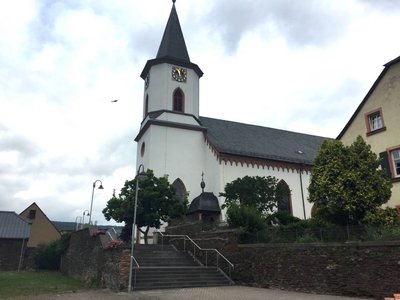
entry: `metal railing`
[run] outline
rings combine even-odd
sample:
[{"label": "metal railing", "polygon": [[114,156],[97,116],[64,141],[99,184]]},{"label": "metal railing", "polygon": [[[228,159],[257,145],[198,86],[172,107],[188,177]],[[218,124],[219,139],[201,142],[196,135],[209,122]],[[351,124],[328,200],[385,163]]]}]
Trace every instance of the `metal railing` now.
[{"label": "metal railing", "polygon": [[138,268],[134,268],[134,277],[133,290],[136,286],[136,273],[139,268],[140,270],[140,266],[138,262],[133,255],[132,257],[131,255],[131,261],[134,261],[137,267]]},{"label": "metal railing", "polygon": [[[187,235],[175,235],[163,234],[160,230],[155,231],[161,235],[161,244],[163,250],[164,244],[164,237],[171,238],[176,238],[168,241],[172,242],[176,240],[183,240],[183,250],[189,252],[195,260],[203,264],[201,260],[203,258],[205,267],[208,267],[210,262],[211,257],[208,256],[209,252],[214,252],[216,257],[215,260],[215,265],[217,269],[221,272],[232,282],[231,276],[231,272],[234,268],[234,265],[222,254],[216,249],[206,248],[202,248]],[[227,264],[228,268],[228,276],[220,266],[220,257]],[[189,241],[193,247],[193,249],[191,252],[190,246],[186,246],[186,241]],[[205,253],[204,256],[200,253]],[[196,254],[196,248],[197,250],[197,257]]]}]

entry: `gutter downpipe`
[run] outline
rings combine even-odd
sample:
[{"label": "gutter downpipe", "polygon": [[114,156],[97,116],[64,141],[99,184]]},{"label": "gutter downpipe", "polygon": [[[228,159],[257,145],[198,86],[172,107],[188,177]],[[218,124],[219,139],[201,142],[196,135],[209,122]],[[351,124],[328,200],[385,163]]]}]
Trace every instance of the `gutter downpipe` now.
[{"label": "gutter downpipe", "polygon": [[300,168],[299,174],[300,180],[300,184],[301,192],[302,202],[303,208],[304,220],[306,220],[306,212],[305,207],[304,194],[303,189],[302,176],[303,166],[301,163]]}]

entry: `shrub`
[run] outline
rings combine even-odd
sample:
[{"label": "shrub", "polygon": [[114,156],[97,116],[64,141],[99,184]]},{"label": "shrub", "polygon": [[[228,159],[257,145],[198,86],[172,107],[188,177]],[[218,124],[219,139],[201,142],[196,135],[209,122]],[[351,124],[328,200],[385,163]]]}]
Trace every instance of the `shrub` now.
[{"label": "shrub", "polygon": [[393,225],[397,223],[398,223],[398,216],[395,208],[386,207],[385,209],[379,208],[374,211],[367,214],[364,219],[367,224],[370,224],[374,226],[384,226]]},{"label": "shrub", "polygon": [[37,247],[35,251],[34,258],[35,265],[37,269],[58,270],[60,266],[61,257],[65,252],[69,246],[70,234],[63,234],[58,240],[45,244],[41,244]]},{"label": "shrub", "polygon": [[233,203],[227,210],[228,224],[232,227],[236,228],[240,227],[246,232],[257,232],[265,228],[265,223],[264,219],[259,211],[255,207],[243,206],[238,205]]}]

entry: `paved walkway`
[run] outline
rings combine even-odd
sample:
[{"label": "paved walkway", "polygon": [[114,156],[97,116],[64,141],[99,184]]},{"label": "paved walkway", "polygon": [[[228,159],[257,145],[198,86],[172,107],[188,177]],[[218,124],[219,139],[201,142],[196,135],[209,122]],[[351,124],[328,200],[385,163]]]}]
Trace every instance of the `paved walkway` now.
[{"label": "paved walkway", "polygon": [[134,299],[143,300],[218,300],[242,300],[246,299],[253,300],[315,300],[354,300],[367,299],[365,298],[360,298],[324,295],[319,295],[270,289],[257,288],[240,286],[228,286],[224,287],[196,288],[164,290],[158,290],[134,292],[133,295]]},{"label": "paved walkway", "polygon": [[[180,289],[157,290],[147,291],[140,291],[129,294],[125,292],[116,293],[108,290],[93,290],[56,294],[12,298],[16,300],[23,300],[27,299],[32,300],[133,300],[218,300],[294,300],[364,300],[367,298],[356,298],[336,296],[326,295],[319,295],[270,289],[266,289],[238,286],[229,286],[225,287],[196,288]],[[2,298],[0,292],[0,300]]]}]

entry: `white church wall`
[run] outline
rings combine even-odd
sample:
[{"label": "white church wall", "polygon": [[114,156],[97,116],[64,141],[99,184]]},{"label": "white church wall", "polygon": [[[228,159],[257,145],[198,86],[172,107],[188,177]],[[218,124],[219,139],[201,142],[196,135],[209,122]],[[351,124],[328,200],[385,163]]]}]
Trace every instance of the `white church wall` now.
[{"label": "white church wall", "polygon": [[[199,115],[199,83],[198,76],[192,69],[187,69],[187,80],[185,83],[181,83],[171,80],[171,71],[173,65],[165,63],[152,66],[149,72],[150,79],[148,87],[144,94],[143,102],[145,107],[146,96],[148,95],[149,99],[148,106],[148,111],[167,110],[172,110],[172,98],[173,92],[177,87],[181,88],[184,94],[184,103],[185,113],[192,114],[198,117]],[[169,97],[165,97],[165,95],[170,95]]]},{"label": "white church wall", "polygon": [[[245,176],[274,176],[279,180],[283,179],[288,185],[291,191],[292,209],[293,215],[300,218],[304,219],[303,206],[303,199],[304,196],[304,204],[306,213],[306,217],[310,217],[311,205],[307,200],[308,195],[307,186],[308,188],[309,176],[304,172],[302,173],[303,191],[303,197],[301,193],[300,178],[300,174],[296,171],[288,170],[280,168],[264,167],[265,168],[244,164],[242,166],[239,162],[237,166],[236,163],[222,162],[221,165],[221,175],[222,177],[220,190],[224,190],[226,184]],[[223,198],[219,200],[223,202]]]},{"label": "white church wall", "polygon": [[157,116],[157,120],[161,120],[179,123],[183,124],[196,125],[197,125],[198,127],[199,123],[192,115],[181,114],[177,113],[166,112],[163,112],[158,118]]},{"label": "white church wall", "polygon": [[[169,181],[171,183],[178,178],[182,180],[189,194],[189,201],[201,193],[200,183],[204,165],[203,132],[188,130],[178,128],[166,127],[153,125],[148,128],[146,132],[142,137],[138,144],[138,164],[143,163],[145,169],[152,169],[157,177],[168,175]],[[142,158],[140,153],[142,141],[146,142],[146,150]]]}]

